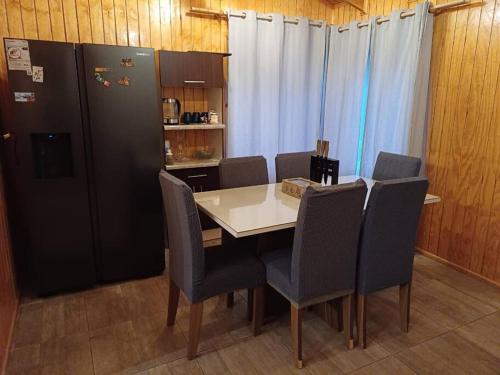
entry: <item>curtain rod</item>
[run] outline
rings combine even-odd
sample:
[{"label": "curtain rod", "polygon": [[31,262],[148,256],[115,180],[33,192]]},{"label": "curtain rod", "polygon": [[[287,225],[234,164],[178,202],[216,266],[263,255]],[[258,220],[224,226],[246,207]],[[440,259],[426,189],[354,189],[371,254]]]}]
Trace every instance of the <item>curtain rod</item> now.
[{"label": "curtain rod", "polygon": [[[227,20],[229,16],[233,17],[246,18],[246,12],[243,11],[241,14],[228,14],[228,11],[214,11],[210,9],[195,7],[191,7],[190,11],[186,12],[186,15],[206,17],[223,19]],[[431,5],[429,9],[429,13],[436,13],[442,10],[448,9],[459,6],[470,4],[481,4],[483,0],[471,3],[471,0],[456,0],[448,3],[437,5]],[[414,10],[403,10],[400,15],[402,19],[416,15]],[[284,23],[294,24],[298,24],[300,21],[296,18],[284,18]],[[323,21],[310,21],[309,26],[320,27],[323,25]],[[379,17],[376,22],[380,24],[390,21],[390,17]],[[257,20],[261,20],[271,22],[272,20],[272,16],[257,16]],[[341,33],[349,30],[349,26],[340,26],[337,31]],[[358,28],[367,27],[369,22],[359,22],[357,25]]]},{"label": "curtain rod", "polygon": [[[477,4],[482,3],[482,0],[478,2],[471,3],[470,0],[459,0],[435,6],[431,5],[429,9],[429,13],[436,13],[442,10],[448,9],[459,6],[470,4]],[[403,10],[400,14],[400,18],[402,19],[416,15],[414,10]],[[386,22],[390,21],[390,17],[379,17],[376,21],[379,25]],[[338,32],[341,33],[349,30],[349,26],[341,26],[338,28]],[[369,23],[367,22],[359,22],[357,25],[358,28],[367,27]]]},{"label": "curtain rod", "polygon": [[[195,7],[191,7],[190,11],[186,12],[187,15],[196,16],[216,18],[223,19],[227,20],[229,16],[234,17],[242,18],[246,18],[246,12],[242,11],[241,14],[228,14],[228,12],[221,12],[213,11],[209,9]],[[284,23],[295,24],[297,25],[299,22],[298,18],[284,18]],[[323,21],[310,21],[309,24],[310,26],[319,27],[323,27]],[[271,22],[273,18],[270,16],[256,16],[257,20],[259,20]]]}]

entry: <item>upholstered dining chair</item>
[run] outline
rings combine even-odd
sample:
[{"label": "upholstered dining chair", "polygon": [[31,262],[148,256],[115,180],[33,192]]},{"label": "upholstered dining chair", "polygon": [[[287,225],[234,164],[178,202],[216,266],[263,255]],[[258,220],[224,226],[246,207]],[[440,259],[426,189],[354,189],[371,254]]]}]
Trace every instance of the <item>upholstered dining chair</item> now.
[{"label": "upholstered dining chair", "polygon": [[374,169],[372,177],[375,180],[379,181],[420,176],[419,175],[421,166],[421,158],[385,152],[379,152]]},{"label": "upholstered dining chair", "polygon": [[[367,188],[364,180],[360,179],[353,183],[322,187],[309,187],[303,195],[300,204],[292,249],[286,248],[265,253],[260,257],[266,266],[267,283],[291,302],[291,327],[295,365],[302,368],[301,318],[303,309],[312,305],[343,297],[343,319],[346,347],[353,349],[352,317],[351,313],[352,297],[355,291],[356,273],[357,249]],[[253,308],[256,314],[263,314],[261,306]],[[256,317],[257,324],[256,331],[259,332],[261,317]]]},{"label": "upholstered dining chair", "polygon": [[308,151],[306,152],[301,152],[285,153],[277,154],[275,158],[276,182],[280,182],[284,179],[298,177],[309,179],[310,178],[310,174],[311,156],[316,155],[315,151]]},{"label": "upholstered dining chair", "polygon": [[[192,191],[185,183],[164,171],[161,171],[159,177],[166,216],[169,238],[169,288],[167,318],[167,326],[172,326],[175,322],[180,290],[183,292],[190,304],[190,318],[187,356],[190,360],[196,356],[202,320],[203,308],[203,301],[211,297],[244,288],[250,288],[260,291],[265,283],[265,268],[261,261],[250,251],[235,250],[224,246],[217,248],[204,249],[200,222]],[[256,325],[254,321],[254,329],[256,333]]]},{"label": "upholstered dining chair", "polygon": [[[262,156],[252,156],[248,157],[225,158],[221,160],[219,164],[219,174],[220,188],[225,189],[268,184],[269,182],[267,163],[266,159]],[[258,240],[256,236],[237,239],[222,228],[221,240],[224,245],[228,245],[237,248],[256,249]],[[252,305],[253,291],[249,289],[247,298],[248,306],[248,318],[251,319],[252,309]],[[227,306],[230,307],[234,305],[234,294],[230,292],[227,296]]]},{"label": "upholstered dining chair", "polygon": [[225,158],[220,161],[219,166],[220,187],[223,189],[268,184],[269,182],[266,158],[262,156],[252,156],[248,157]]},{"label": "upholstered dining chair", "polygon": [[357,328],[359,343],[362,348],[366,348],[366,332],[367,296],[371,293],[399,285],[399,296],[401,327],[402,332],[408,332],[409,324],[411,282],[417,229],[428,186],[428,180],[424,177],[414,177],[380,182],[376,182],[371,190],[364,217],[364,221],[361,233],[358,258],[357,285]]}]

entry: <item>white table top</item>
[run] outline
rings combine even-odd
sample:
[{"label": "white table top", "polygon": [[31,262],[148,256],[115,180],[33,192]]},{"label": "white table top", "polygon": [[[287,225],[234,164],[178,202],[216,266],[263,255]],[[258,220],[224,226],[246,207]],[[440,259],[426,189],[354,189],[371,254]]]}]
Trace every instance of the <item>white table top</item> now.
[{"label": "white table top", "polygon": [[[294,227],[296,222],[300,203],[300,199],[284,194],[281,190],[281,183],[272,184],[194,193],[195,200],[199,209],[205,213],[223,228],[237,238]],[[340,176],[338,184],[352,182],[359,178],[358,176]],[[427,194],[425,204],[436,203],[440,201],[439,197]],[[371,189],[375,181],[368,178],[363,178],[367,184],[368,189],[367,200]]]}]

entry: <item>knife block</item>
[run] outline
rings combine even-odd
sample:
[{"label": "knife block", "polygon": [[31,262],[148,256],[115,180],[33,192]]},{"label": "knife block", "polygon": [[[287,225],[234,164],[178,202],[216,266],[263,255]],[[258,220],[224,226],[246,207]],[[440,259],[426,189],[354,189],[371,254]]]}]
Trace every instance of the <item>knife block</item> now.
[{"label": "knife block", "polygon": [[318,156],[311,156],[310,173],[310,180],[320,183],[323,181],[327,185],[329,175],[331,178],[331,185],[338,184],[339,170],[339,160]]}]

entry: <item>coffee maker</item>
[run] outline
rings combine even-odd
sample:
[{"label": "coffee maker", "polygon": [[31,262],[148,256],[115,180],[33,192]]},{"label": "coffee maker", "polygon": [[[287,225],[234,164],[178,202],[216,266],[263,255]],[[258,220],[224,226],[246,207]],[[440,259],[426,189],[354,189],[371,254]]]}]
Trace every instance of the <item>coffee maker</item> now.
[{"label": "coffee maker", "polygon": [[175,125],[179,124],[180,110],[181,108],[179,100],[174,98],[163,98],[163,102],[164,124],[167,125]]}]

